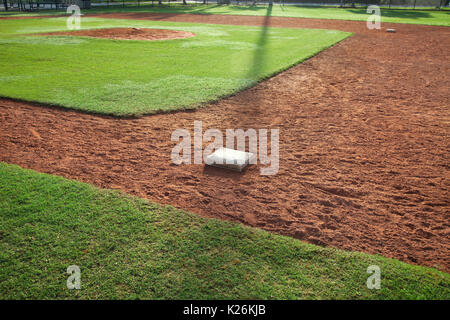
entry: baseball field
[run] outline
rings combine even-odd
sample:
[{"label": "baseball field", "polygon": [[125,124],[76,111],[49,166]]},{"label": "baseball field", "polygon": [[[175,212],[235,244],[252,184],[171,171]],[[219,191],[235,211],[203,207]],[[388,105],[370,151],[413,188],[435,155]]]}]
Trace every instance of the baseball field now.
[{"label": "baseball field", "polygon": [[[83,11],[79,30],[68,30],[66,11],[0,12],[0,299],[450,299],[449,150],[450,10],[381,10],[381,29],[368,29],[365,9],[317,8],[289,6],[154,6],[97,8]],[[279,170],[273,175],[260,175],[261,162],[237,172],[201,164],[174,164],[170,157],[175,144],[172,133],[180,128],[195,136],[194,122],[202,122],[203,130],[252,129],[279,129]],[[67,290],[67,267],[71,265],[81,267],[82,290]],[[374,289],[366,285],[370,265],[381,269],[381,287]]]}]

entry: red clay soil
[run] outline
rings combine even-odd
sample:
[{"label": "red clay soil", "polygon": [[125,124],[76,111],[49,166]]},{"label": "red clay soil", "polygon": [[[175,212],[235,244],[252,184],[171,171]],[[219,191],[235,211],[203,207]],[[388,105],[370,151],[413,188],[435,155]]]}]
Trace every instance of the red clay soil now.
[{"label": "red clay soil", "polygon": [[[448,272],[450,268],[449,182],[450,128],[449,98],[450,68],[450,28],[413,25],[384,24],[383,28],[395,27],[396,34],[367,30],[364,22],[278,18],[265,20],[272,26],[309,27],[352,31],[356,34],[305,62],[250,89],[196,111],[148,116],[137,119],[115,119],[0,99],[0,141],[2,149],[0,160],[36,170],[86,182],[105,188],[114,188],[164,204],[169,204],[205,216],[236,221],[321,245],[380,254],[412,263],[436,267]],[[203,120],[203,130],[210,128],[280,128],[280,171],[274,176],[260,176],[260,165],[252,166],[243,174],[199,165],[173,165],[169,155],[175,144],[170,138],[173,130],[179,128],[193,129],[194,120]],[[133,14],[131,18],[258,25],[264,22],[264,18],[256,17]],[[130,14],[106,16],[130,18]]]},{"label": "red clay soil", "polygon": [[81,30],[66,32],[56,32],[37,34],[40,35],[52,35],[59,36],[63,35],[92,37],[121,40],[164,40],[188,38],[196,35],[192,33],[184,31],[160,29],[136,28],[109,28],[107,29],[101,29]]}]

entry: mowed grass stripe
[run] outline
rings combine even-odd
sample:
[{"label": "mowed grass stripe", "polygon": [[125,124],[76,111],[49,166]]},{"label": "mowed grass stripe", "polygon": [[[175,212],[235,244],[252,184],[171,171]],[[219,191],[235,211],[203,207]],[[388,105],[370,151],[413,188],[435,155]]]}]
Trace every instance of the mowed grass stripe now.
[{"label": "mowed grass stripe", "polygon": [[[90,299],[138,299],[384,299],[450,299],[450,275],[433,269],[411,265],[383,257],[310,245],[292,238],[272,234],[258,229],[246,227],[239,224],[204,218],[167,206],[158,205],[111,190],[102,190],[86,184],[28,170],[0,162],[0,299],[67,299],[71,298]],[[81,269],[81,290],[67,290],[66,285],[68,265],[78,265]],[[378,265],[381,270],[381,290],[369,290],[366,285],[367,266]]]},{"label": "mowed grass stripe", "polygon": [[164,41],[141,41],[115,40],[65,36],[34,36],[29,34],[62,31],[66,31],[66,18],[43,19],[0,20],[0,46],[2,53],[0,64],[0,96],[61,106],[84,111],[121,116],[132,116],[155,112],[197,108],[209,102],[231,95],[310,57],[351,35],[341,31],[251,27],[143,21],[83,18],[81,28],[141,27],[183,30],[195,33],[196,37]]}]

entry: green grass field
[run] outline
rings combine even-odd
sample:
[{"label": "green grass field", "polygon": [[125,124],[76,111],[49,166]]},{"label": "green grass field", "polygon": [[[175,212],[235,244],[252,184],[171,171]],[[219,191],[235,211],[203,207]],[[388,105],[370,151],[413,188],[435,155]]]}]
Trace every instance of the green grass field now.
[{"label": "green grass field", "polygon": [[[111,299],[294,299],[450,299],[450,275],[433,269],[411,265],[383,257],[310,245],[289,237],[278,236],[261,230],[212,219],[204,219],[169,206],[165,207],[109,190],[102,190],[89,185],[23,169],[17,166],[0,163],[0,299],[41,299],[88,298]],[[67,290],[66,285],[68,265],[78,265],[81,270],[81,290]],[[378,265],[381,270],[381,290],[370,290],[366,287],[367,269],[371,265]]]},{"label": "green grass field", "polygon": [[[191,5],[185,6],[176,4],[172,5],[165,5],[161,6],[131,6],[123,8],[120,6],[102,7],[102,8],[97,7],[83,11],[86,13],[123,12],[142,12],[175,13],[210,14],[254,15],[266,15],[267,6],[261,5],[256,6],[216,5]],[[275,4],[272,10],[272,16],[305,18],[328,19],[347,20],[366,21],[369,16],[366,11],[366,8],[347,8],[325,7],[314,7],[296,6],[290,5],[282,6]],[[450,10],[446,9],[438,10],[412,9],[395,9],[381,8],[381,22],[435,25],[450,26]],[[32,15],[48,14],[60,14],[65,13],[62,11],[49,10],[36,13],[32,13]],[[6,13],[4,11],[0,16],[4,16],[23,15],[25,13],[15,12]]]},{"label": "green grass field", "polygon": [[0,62],[0,96],[61,106],[90,112],[126,116],[197,107],[205,103],[233,94],[310,57],[351,34],[338,31],[230,26],[214,25],[87,18],[82,20],[82,28],[143,27],[184,30],[194,32],[196,37],[165,41],[138,41],[99,39],[83,37],[61,36],[34,36],[29,34],[56,31],[67,31],[65,18],[48,19],[0,20],[0,44],[2,55]]}]

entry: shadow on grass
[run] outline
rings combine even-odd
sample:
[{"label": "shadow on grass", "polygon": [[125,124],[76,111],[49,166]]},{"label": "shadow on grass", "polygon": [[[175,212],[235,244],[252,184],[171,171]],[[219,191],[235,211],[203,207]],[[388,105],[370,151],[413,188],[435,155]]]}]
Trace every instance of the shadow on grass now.
[{"label": "shadow on grass", "polygon": [[266,8],[268,6],[261,6],[254,5],[256,6],[248,5],[242,5],[238,6],[228,6],[231,10],[248,11],[255,11],[253,12],[259,11],[262,9]]},{"label": "shadow on grass", "polygon": [[160,20],[178,15],[183,14],[196,14],[207,15],[226,14],[227,12],[223,12],[217,11],[213,13],[208,12],[208,10],[222,6],[215,4],[217,5],[212,5],[206,8],[196,8],[195,6],[191,7],[183,7],[179,8],[177,7],[169,6],[153,7],[161,10],[140,11],[135,13],[138,15],[145,13],[152,13],[156,14],[160,13],[166,15],[159,17],[153,19],[156,20]]},{"label": "shadow on grass", "polygon": [[256,79],[260,73],[264,66],[265,54],[266,47],[267,43],[267,37],[268,29],[270,24],[270,20],[272,12],[272,6],[268,6],[267,9],[266,14],[264,18],[262,29],[258,39],[257,46],[254,52],[252,61],[252,65],[248,73],[246,78]]},{"label": "shadow on grass", "polygon": [[[256,82],[258,82],[262,80],[266,57],[267,44],[270,21],[272,13],[272,7],[270,4],[267,8],[262,27],[261,28],[253,55],[250,61],[251,65],[245,77],[246,79],[250,79]],[[239,109],[240,116],[234,118],[235,128],[240,128],[245,129],[250,127],[254,127],[262,107],[260,102],[261,98],[256,90],[252,92],[252,101],[244,104],[240,110]]]},{"label": "shadow on grass", "polygon": [[[159,5],[146,5],[148,6],[117,8],[97,8],[89,9],[85,11],[87,17],[92,16],[99,15],[103,18],[108,18],[108,15],[124,15],[122,16],[114,16],[111,18],[143,20],[152,20],[156,21],[163,20],[175,17],[181,14],[210,14],[205,11],[205,8],[201,8],[195,9],[195,6],[183,6]],[[221,5],[213,5],[208,8],[213,8]],[[146,14],[153,15],[150,19]],[[221,14],[221,12],[217,12],[216,14]]]},{"label": "shadow on grass", "polygon": [[[88,12],[103,13],[120,13],[124,12],[159,13],[169,13],[180,14],[185,13],[205,14],[209,14],[208,11],[217,7],[224,7],[217,4],[199,7],[195,5],[169,5],[165,4],[161,5],[154,4],[156,5],[142,5],[138,7],[137,6],[121,7],[92,7],[91,9],[87,9]],[[215,11],[214,14],[218,14]]]}]

